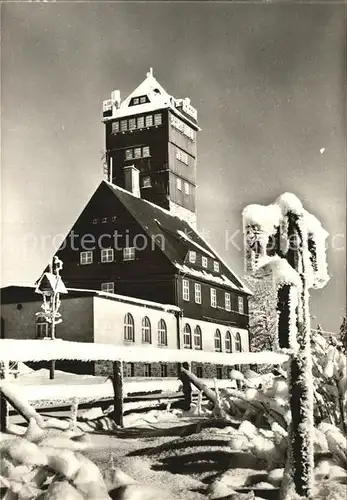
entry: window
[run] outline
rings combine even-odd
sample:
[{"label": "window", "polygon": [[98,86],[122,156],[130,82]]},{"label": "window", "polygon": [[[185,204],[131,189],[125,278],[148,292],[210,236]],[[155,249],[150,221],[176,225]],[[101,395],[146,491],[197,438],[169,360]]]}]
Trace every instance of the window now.
[{"label": "window", "polygon": [[150,150],[149,146],[144,146],[142,149],[142,156],[145,157],[149,157],[150,155]]},{"label": "window", "polygon": [[182,182],[180,178],[177,178],[176,181],[177,189],[181,191],[182,189]]},{"label": "window", "polygon": [[237,332],[235,336],[235,352],[242,352],[242,347],[241,336],[239,332]]},{"label": "window", "polygon": [[194,286],[195,296],[195,303],[200,304],[201,304],[201,285],[197,283],[196,282]]},{"label": "window", "polygon": [[133,150],[131,149],[126,149],[125,152],[125,159],[128,160],[129,160],[133,158]]},{"label": "window", "polygon": [[93,252],[91,251],[84,251],[80,253],[80,263],[81,265],[90,264],[93,262]]},{"label": "window", "polygon": [[194,263],[196,262],[196,252],[194,251],[189,251],[189,262]]},{"label": "window", "polygon": [[137,118],[137,128],[144,128],[144,116],[141,116]]},{"label": "window", "polygon": [[242,314],[244,313],[244,301],[242,296],[239,296],[238,299],[238,312]]},{"label": "window", "polygon": [[186,181],[184,184],[185,194],[188,195],[190,191],[189,185]]},{"label": "window", "polygon": [[140,99],[140,104],[143,104],[149,101],[147,97],[148,96],[141,96]]},{"label": "window", "polygon": [[138,97],[134,97],[131,101],[129,105],[131,106],[134,105],[138,105],[139,103],[139,99]]},{"label": "window", "polygon": [[216,367],[216,378],[218,379],[222,379],[223,377],[222,367]]},{"label": "window", "polygon": [[231,298],[230,293],[227,293],[226,291],[225,296],[225,307],[226,311],[231,311]]},{"label": "window", "polygon": [[168,376],[168,374],[167,365],[165,364],[160,364],[160,376],[163,378]]},{"label": "window", "polygon": [[123,376],[126,377],[134,377],[134,363],[128,362],[123,364]]},{"label": "window", "polygon": [[221,331],[220,333],[220,331],[218,328],[215,332],[214,339],[214,344],[216,353],[217,352],[222,352]]},{"label": "window", "polygon": [[142,320],[142,342],[145,343],[151,343],[151,325],[150,321],[148,317],[144,317]]},{"label": "window", "polygon": [[143,176],[142,183],[142,187],[147,188],[151,187],[151,177],[149,176],[145,176],[144,178]]},{"label": "window", "polygon": [[98,219],[96,218],[94,218],[92,222],[93,224],[97,224],[98,223]]},{"label": "window", "polygon": [[161,345],[167,345],[167,327],[165,321],[162,319],[161,319],[158,324],[158,344]]},{"label": "window", "polygon": [[190,349],[192,348],[192,338],[191,329],[189,325],[190,324],[185,324],[183,332],[183,347],[187,349],[187,348]]},{"label": "window", "polygon": [[188,301],[189,301],[189,281],[184,279],[182,282],[183,294],[183,300]]},{"label": "window", "polygon": [[121,120],[120,125],[120,129],[122,132],[127,130],[127,120]]},{"label": "window", "polygon": [[145,121],[146,127],[150,127],[153,126],[153,115],[148,115],[145,117]]},{"label": "window", "polygon": [[216,289],[212,288],[210,290],[210,302],[212,307],[215,308],[217,307],[217,300],[216,293]]},{"label": "window", "polygon": [[101,262],[104,263],[109,262],[113,262],[114,258],[114,250],[111,248],[107,248],[109,249],[102,249],[101,252]]},{"label": "window", "polygon": [[109,218],[105,217],[101,219],[102,224],[103,223],[107,223],[108,219]]},{"label": "window", "polygon": [[215,261],[214,262],[214,270],[215,272],[219,272],[220,271],[220,267],[219,262]]},{"label": "window", "polygon": [[129,121],[129,130],[133,130],[136,129],[136,118],[130,118]]},{"label": "window", "polygon": [[124,318],[124,338],[126,341],[130,341],[134,342],[135,341],[134,322],[133,316],[129,313],[127,313]]},{"label": "window", "polygon": [[207,268],[208,266],[208,261],[207,257],[203,256],[202,257],[202,267]]},{"label": "window", "polygon": [[49,326],[50,326],[45,317],[41,315],[39,315],[36,321],[35,330],[35,337],[37,338],[41,338],[48,337],[49,335]]},{"label": "window", "polygon": [[154,115],[154,124],[157,125],[161,125],[162,123],[162,117],[161,113],[159,113]]},{"label": "window", "polygon": [[200,364],[199,366],[196,366],[196,374],[197,378],[203,378],[203,368]]},{"label": "window", "polygon": [[201,350],[202,348],[202,333],[201,329],[197,324],[194,330],[194,348],[198,350]]},{"label": "window", "polygon": [[225,335],[225,350],[227,353],[231,353],[232,351],[231,339],[231,335],[230,331],[227,331]]},{"label": "window", "polygon": [[110,293],[114,293],[115,289],[114,284],[114,282],[106,282],[101,284],[101,291],[104,292]]},{"label": "window", "polygon": [[125,247],[123,250],[123,260],[126,261],[135,260],[135,247]]},{"label": "window", "polygon": [[118,133],[120,129],[119,126],[119,121],[116,121],[112,123],[112,132],[113,134]]},{"label": "window", "polygon": [[142,156],[141,152],[141,148],[139,147],[135,148],[134,149],[134,156],[135,160],[136,158],[140,158]]},{"label": "window", "polygon": [[180,161],[188,165],[188,154],[183,151],[179,149],[176,149],[176,158]]},{"label": "window", "polygon": [[117,220],[117,216],[112,216],[112,222],[116,222]]},{"label": "window", "polygon": [[144,366],[144,377],[151,377],[151,364],[147,363],[145,363]]}]

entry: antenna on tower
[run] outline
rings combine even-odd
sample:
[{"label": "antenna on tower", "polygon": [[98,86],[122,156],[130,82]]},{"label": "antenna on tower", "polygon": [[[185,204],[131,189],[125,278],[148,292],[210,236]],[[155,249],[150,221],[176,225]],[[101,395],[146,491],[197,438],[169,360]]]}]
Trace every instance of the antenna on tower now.
[{"label": "antenna on tower", "polygon": [[151,66],[148,73],[147,74],[147,78],[149,76],[153,76],[153,69]]}]

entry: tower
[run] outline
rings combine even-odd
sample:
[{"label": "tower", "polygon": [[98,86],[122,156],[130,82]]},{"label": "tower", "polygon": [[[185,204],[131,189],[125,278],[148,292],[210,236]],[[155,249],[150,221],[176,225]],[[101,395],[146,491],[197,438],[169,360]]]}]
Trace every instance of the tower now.
[{"label": "tower", "polygon": [[197,123],[197,111],[190,103],[190,98],[177,99],[167,93],[154,77],[152,67],[145,79],[127,98],[121,101],[119,90],[111,92],[111,99],[103,101],[103,120],[106,130],[106,174],[109,181],[167,210],[194,225],[196,221],[195,193],[196,189],[196,133],[200,130]]}]

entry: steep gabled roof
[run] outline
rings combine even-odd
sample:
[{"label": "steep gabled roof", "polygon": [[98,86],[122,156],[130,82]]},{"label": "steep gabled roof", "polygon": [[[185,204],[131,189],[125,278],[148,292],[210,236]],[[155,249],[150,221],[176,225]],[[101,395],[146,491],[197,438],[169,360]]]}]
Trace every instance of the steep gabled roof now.
[{"label": "steep gabled roof", "polygon": [[[153,75],[152,71],[148,72],[144,81],[121,102],[118,109],[113,108],[112,112],[112,116],[104,117],[104,121],[112,119],[130,116],[159,110],[169,108],[180,117],[188,121],[196,130],[200,130],[196,122],[196,117],[194,118],[186,113],[182,113],[183,107],[183,101],[189,101],[185,104],[192,110],[193,114],[196,114],[196,109],[191,107],[189,99],[176,99],[165,90]],[[132,98],[147,96],[149,101],[145,103],[133,105],[130,105]]]},{"label": "steep gabled roof", "polygon": [[[178,273],[191,276],[205,281],[230,288],[247,294],[251,293],[243,284],[233,271],[229,267],[216,253],[198,233],[194,228],[185,221],[173,215],[168,211],[152,203],[137,197],[128,191],[113,184],[106,181],[102,181],[120,201],[137,221],[148,235],[163,251],[172,264],[176,267]],[[188,257],[189,250],[193,250],[220,263],[220,272],[211,272],[189,262]]]}]

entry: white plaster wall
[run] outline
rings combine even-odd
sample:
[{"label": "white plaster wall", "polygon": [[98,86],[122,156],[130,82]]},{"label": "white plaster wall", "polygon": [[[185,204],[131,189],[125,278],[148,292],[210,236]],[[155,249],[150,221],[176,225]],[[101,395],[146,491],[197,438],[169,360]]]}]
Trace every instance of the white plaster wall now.
[{"label": "white plaster wall", "polygon": [[[56,337],[66,340],[86,342],[93,342],[93,306],[92,297],[82,297],[78,298],[67,298],[62,301],[60,312],[64,321],[56,326]],[[34,339],[36,332],[35,326],[36,320],[36,313],[41,311],[41,306],[42,302],[39,300],[36,302],[26,302],[20,303],[23,308],[17,309],[18,303],[8,304],[1,305],[1,315],[4,320],[4,334],[5,338],[23,339]]]},{"label": "white plaster wall", "polygon": [[[94,338],[95,342],[106,343],[117,345],[132,345],[143,346],[143,348],[160,347],[165,348],[165,346],[158,346],[157,326],[160,319],[164,319],[167,326],[168,348],[177,348],[177,327],[176,318],[174,313],[153,309],[134,304],[129,304],[106,299],[101,297],[94,297]],[[131,313],[134,319],[135,333],[135,343],[124,340],[124,318],[127,313]],[[152,344],[142,343],[142,320],[147,315],[151,322],[152,340]]]},{"label": "white plaster wall", "polygon": [[232,342],[232,352],[236,352],[235,347],[235,338],[237,331],[241,337],[241,348],[242,352],[249,352],[249,335],[247,329],[237,328],[210,322],[202,321],[186,317],[181,318],[180,339],[181,346],[183,349],[183,330],[186,323],[190,325],[192,333],[192,338],[194,335],[194,330],[197,325],[202,329],[202,351],[215,352],[214,341],[214,335],[217,328],[220,329],[222,341],[222,352],[225,352],[225,333],[230,330]]}]

